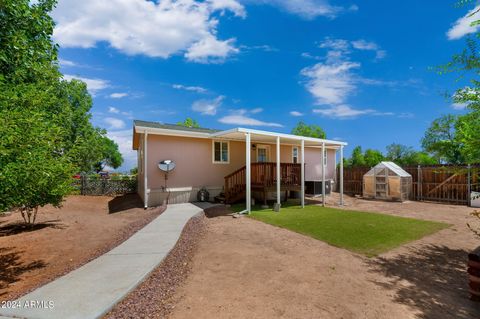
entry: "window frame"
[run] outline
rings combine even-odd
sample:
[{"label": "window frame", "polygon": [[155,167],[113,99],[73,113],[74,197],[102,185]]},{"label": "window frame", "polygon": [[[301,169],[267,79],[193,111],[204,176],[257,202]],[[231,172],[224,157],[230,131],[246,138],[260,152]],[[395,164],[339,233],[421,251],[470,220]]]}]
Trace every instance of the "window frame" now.
[{"label": "window frame", "polygon": [[[299,149],[299,147],[297,146],[292,146],[292,163],[297,164],[300,162]],[[297,158],[297,162],[295,162],[295,157]],[[295,148],[296,150],[296,157],[295,154]]]},{"label": "window frame", "polygon": [[[230,164],[230,141],[218,140],[212,140],[212,163],[215,164]],[[215,158],[215,143],[220,143],[220,161],[216,161]],[[227,161],[223,161],[222,158],[222,149],[223,144],[226,144],[227,146]]]}]

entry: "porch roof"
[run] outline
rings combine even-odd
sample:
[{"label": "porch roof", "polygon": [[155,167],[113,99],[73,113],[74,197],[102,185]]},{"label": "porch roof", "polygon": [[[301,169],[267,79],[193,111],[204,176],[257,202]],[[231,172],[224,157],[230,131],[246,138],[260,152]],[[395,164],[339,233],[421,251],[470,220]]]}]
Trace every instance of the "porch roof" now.
[{"label": "porch roof", "polygon": [[235,128],[229,130],[221,131],[210,134],[212,138],[221,138],[233,140],[245,140],[246,138],[245,134],[250,133],[252,142],[261,143],[275,143],[277,137],[280,137],[282,144],[300,145],[302,140],[304,141],[306,147],[321,147],[324,142],[325,146],[331,148],[339,148],[348,144],[344,142],[324,139],[300,136],[289,134],[266,131],[243,128]]},{"label": "porch roof", "polygon": [[188,137],[201,138],[214,138],[243,141],[245,140],[245,134],[250,133],[252,142],[272,144],[276,143],[276,138],[280,136],[282,144],[300,145],[302,140],[305,141],[305,147],[321,147],[324,142],[327,148],[333,148],[337,149],[348,144],[344,142],[322,139],[275,132],[251,129],[241,127],[227,130],[217,130],[202,128],[191,128],[173,124],[164,124],[153,122],[135,120],[133,128],[133,149],[137,150],[139,146],[139,134],[148,132],[150,134]]}]

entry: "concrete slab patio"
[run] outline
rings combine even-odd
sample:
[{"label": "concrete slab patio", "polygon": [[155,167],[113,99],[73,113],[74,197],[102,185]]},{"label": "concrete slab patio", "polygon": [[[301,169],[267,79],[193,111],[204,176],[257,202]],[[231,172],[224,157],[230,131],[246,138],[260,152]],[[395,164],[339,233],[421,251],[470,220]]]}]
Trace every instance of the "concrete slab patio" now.
[{"label": "concrete slab patio", "polygon": [[15,301],[7,308],[0,309],[0,318],[16,318],[41,319],[45,318],[80,319],[97,318],[101,317],[140,283],[153,270],[159,265],[175,245],[185,225],[191,217],[203,211],[200,207],[190,204],[169,205],[165,212],[126,241],[107,253],[62,277],[57,279],[46,285],[39,288]]}]

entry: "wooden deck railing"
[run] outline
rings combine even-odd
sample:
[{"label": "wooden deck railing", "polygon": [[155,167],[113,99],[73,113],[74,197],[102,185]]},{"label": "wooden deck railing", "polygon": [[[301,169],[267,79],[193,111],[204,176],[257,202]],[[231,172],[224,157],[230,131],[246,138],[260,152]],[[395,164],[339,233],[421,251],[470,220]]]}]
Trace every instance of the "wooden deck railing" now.
[{"label": "wooden deck railing", "polygon": [[[264,163],[251,163],[251,185],[255,188],[267,188],[276,186],[277,174],[277,164],[273,162],[268,162]],[[243,167],[225,177],[225,196],[228,202],[229,201],[238,196],[242,196],[246,188],[246,166]],[[281,186],[295,186],[301,184],[301,164],[285,163],[281,163],[280,166]]]}]

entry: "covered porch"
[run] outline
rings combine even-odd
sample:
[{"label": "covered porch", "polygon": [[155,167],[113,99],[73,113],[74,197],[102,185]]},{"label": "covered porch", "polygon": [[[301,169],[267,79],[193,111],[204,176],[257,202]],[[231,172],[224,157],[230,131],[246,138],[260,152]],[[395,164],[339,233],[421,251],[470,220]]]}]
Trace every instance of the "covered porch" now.
[{"label": "covered porch", "polygon": [[[324,160],[327,148],[336,150],[339,154],[340,178],[339,182],[340,205],[343,205],[343,149],[346,143],[342,142],[287,134],[241,128],[213,133],[211,138],[245,142],[245,166],[225,177],[225,197],[232,200],[241,195],[245,197],[246,209],[242,213],[250,213],[252,205],[252,191],[272,192],[276,194],[274,210],[279,212],[281,205],[281,192],[294,190],[300,192],[301,207],[305,207],[305,147],[318,149],[321,160],[322,198],[323,206],[325,203],[326,161]],[[276,147],[275,161],[252,163],[252,146],[256,144],[268,144]],[[296,146],[299,152],[298,156],[299,162],[295,163],[281,163],[281,147],[284,145]]]}]

